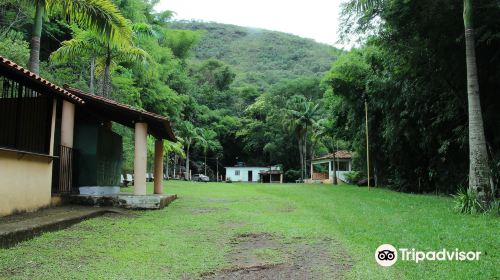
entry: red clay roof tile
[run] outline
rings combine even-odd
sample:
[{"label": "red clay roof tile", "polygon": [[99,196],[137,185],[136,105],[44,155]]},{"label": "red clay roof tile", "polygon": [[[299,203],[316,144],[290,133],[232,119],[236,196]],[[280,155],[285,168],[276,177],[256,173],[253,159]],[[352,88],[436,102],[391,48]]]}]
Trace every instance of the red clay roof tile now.
[{"label": "red clay roof tile", "polygon": [[[42,85],[43,87],[50,88],[52,92],[54,92],[69,100],[81,104],[85,104],[84,100],[75,95],[43,78],[8,59],[0,55],[0,64],[4,65],[10,70],[17,73],[22,75],[38,84]],[[43,92],[40,93],[44,94]]]}]

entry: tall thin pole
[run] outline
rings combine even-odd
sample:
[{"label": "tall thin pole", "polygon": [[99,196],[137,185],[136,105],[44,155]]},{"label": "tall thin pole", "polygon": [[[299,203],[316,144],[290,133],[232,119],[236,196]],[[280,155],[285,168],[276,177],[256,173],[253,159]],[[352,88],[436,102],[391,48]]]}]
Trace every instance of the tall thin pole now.
[{"label": "tall thin pole", "polygon": [[216,176],[216,180],[218,183],[219,179],[219,172],[218,161],[218,157],[216,157],[216,171],[217,169],[216,174],[217,172]]},{"label": "tall thin pole", "polygon": [[368,106],[366,98],[365,100],[365,121],[366,139],[366,154],[367,164],[368,186],[368,190],[370,190],[370,174],[369,155],[369,140],[368,121]]}]

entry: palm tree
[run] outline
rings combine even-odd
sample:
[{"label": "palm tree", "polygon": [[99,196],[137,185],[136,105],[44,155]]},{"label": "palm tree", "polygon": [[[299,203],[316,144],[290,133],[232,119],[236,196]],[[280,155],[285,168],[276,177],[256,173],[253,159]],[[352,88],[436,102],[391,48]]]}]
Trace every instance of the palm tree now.
[{"label": "palm tree", "polygon": [[[464,0],[463,17],[465,34],[466,54],[467,82],[468,104],[469,144],[469,184],[468,191],[476,195],[478,201],[483,209],[489,209],[494,199],[494,195],[493,185],[489,182],[490,171],[487,152],[486,141],[484,131],[484,125],[480,101],[480,97],[475,48],[475,39],[474,34],[473,15],[474,9],[473,4],[473,0]],[[381,7],[385,0],[352,0],[347,3],[347,8],[359,12],[372,11]]]},{"label": "palm tree", "polygon": [[286,119],[285,124],[289,130],[292,130],[298,142],[299,150],[299,155],[301,163],[301,180],[305,179],[307,171],[306,172],[307,150],[307,134],[309,127],[311,127],[319,113],[319,105],[307,100],[304,96],[294,96],[287,102]]},{"label": "palm tree", "polygon": [[197,138],[198,140],[198,145],[202,150],[204,154],[204,174],[206,177],[207,173],[207,154],[209,150],[212,151],[222,148],[219,142],[216,138],[217,138],[217,134],[215,131],[207,129],[201,129]]},{"label": "palm tree", "polygon": [[185,175],[185,179],[188,180],[190,179],[189,173],[190,149],[191,145],[199,138],[200,129],[195,127],[192,123],[188,121],[183,121],[185,122],[180,123],[179,130],[179,135],[183,138],[184,142],[184,145],[186,149],[186,154]]},{"label": "palm tree", "polygon": [[477,195],[478,202],[482,205],[484,209],[488,209],[491,205],[494,198],[493,193],[493,187],[489,181],[489,167],[485,136],[484,132],[482,112],[480,102],[479,85],[477,73],[477,66],[475,50],[475,43],[473,23],[473,0],[464,0],[464,6],[463,15],[465,32],[466,54],[468,101],[469,123],[469,156],[470,160],[469,171],[469,191]]},{"label": "palm tree", "polygon": [[73,38],[63,42],[60,48],[51,54],[51,59],[55,61],[70,61],[75,58],[85,56],[90,58],[90,80],[89,85],[91,93],[94,93],[94,86],[95,82],[94,74],[97,73],[101,82],[99,95],[108,97],[111,89],[111,74],[114,67],[120,63],[129,62],[143,63],[150,59],[149,53],[140,48],[134,47],[131,42],[127,42],[125,38],[120,38],[124,41],[120,44],[112,45],[108,38],[104,37],[92,30],[82,30],[77,28],[73,28]]},{"label": "palm tree", "polygon": [[328,170],[328,174],[330,174],[330,171],[333,171],[333,178],[332,182],[335,186],[337,184],[337,180],[335,150],[335,142],[334,138],[330,136],[331,132],[331,123],[328,122],[328,119],[323,118],[313,123],[311,147],[311,159],[315,157],[314,150],[316,143],[321,142],[325,148],[326,147],[329,153],[333,154],[333,170]]},{"label": "palm tree", "polygon": [[[169,176],[169,170],[170,154],[173,153],[177,156],[177,155],[183,158],[187,157],[186,156],[183,149],[183,139],[177,137],[178,142],[173,142],[166,140],[164,142],[164,151],[166,158],[166,171],[167,179]],[[174,175],[175,177],[175,173],[174,171]],[[174,168],[175,170],[175,165]]]},{"label": "palm tree", "polygon": [[126,20],[121,14],[115,5],[109,0],[32,0],[35,6],[35,13],[31,43],[30,55],[28,67],[33,73],[39,73],[39,67],[40,43],[42,31],[43,19],[46,12],[62,12],[67,19],[77,24],[88,28],[107,37],[113,45],[121,40],[114,41],[119,38],[126,38],[130,37],[131,31]]}]

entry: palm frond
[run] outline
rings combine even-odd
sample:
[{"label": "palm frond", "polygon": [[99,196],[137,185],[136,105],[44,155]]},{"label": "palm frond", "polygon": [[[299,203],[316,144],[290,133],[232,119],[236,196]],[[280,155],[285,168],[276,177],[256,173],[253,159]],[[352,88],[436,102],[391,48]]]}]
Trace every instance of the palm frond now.
[{"label": "palm frond", "polygon": [[136,47],[127,47],[125,48],[119,49],[119,50],[114,56],[114,60],[119,63],[123,62],[145,63],[152,60],[151,56],[144,50],[140,48]]},{"label": "palm frond", "polygon": [[346,9],[352,11],[354,11],[360,13],[367,11],[372,10],[378,9],[382,4],[385,0],[352,0],[346,3]]},{"label": "palm frond", "polygon": [[155,32],[153,26],[149,24],[145,23],[136,23],[132,24],[132,30],[134,35],[139,36],[155,36]]},{"label": "palm frond", "polygon": [[80,29],[75,26],[70,26],[73,31],[73,39],[63,41],[60,48],[51,54],[51,60],[59,62],[63,62],[71,60],[78,57],[85,56],[98,56],[103,54],[103,50],[101,46],[105,43],[102,37],[92,31],[84,30]]},{"label": "palm frond", "polygon": [[95,31],[103,35],[109,40],[112,45],[128,45],[131,41],[132,32],[126,20],[119,11],[117,7],[109,0],[45,0],[46,7],[49,12],[60,10],[66,15],[70,22],[72,22]]}]

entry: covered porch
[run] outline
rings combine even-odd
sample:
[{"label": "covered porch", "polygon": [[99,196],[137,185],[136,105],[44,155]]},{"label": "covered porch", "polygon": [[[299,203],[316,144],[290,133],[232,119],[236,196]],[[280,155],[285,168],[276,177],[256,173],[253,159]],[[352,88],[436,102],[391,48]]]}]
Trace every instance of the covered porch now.
[{"label": "covered porch", "polygon": [[311,177],[305,182],[310,183],[333,183],[334,174],[336,174],[337,180],[343,182],[347,182],[345,174],[352,171],[352,153],[348,151],[337,151],[337,152],[316,158],[310,161],[310,171]]},{"label": "covered porch", "polygon": [[[163,140],[176,141],[169,120],[165,117],[142,110],[99,96],[87,93],[65,85],[66,90],[85,101],[85,106],[77,106],[68,102],[62,102],[60,143],[68,152],[60,154],[59,181],[55,193],[65,196],[70,196],[70,202],[77,204],[109,206],[118,206],[127,208],[148,209],[162,208],[175,198],[175,195],[163,195]],[[121,166],[123,149],[121,136],[112,131],[113,122],[134,129],[134,176],[133,193],[120,193]],[[147,178],[147,138],[149,134],[155,138],[154,151],[154,178],[159,178],[154,183],[153,193],[148,194],[146,186]]]}]

